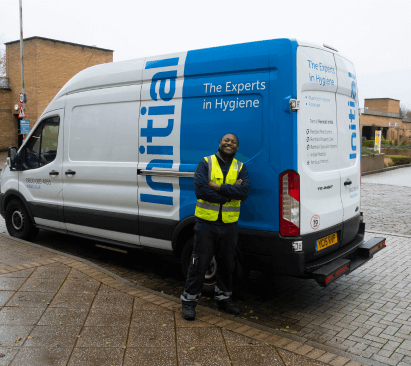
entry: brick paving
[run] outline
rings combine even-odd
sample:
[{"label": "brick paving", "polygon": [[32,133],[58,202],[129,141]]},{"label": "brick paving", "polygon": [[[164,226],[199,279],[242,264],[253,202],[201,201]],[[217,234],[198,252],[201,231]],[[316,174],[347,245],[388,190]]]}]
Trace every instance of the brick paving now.
[{"label": "brick paving", "polygon": [[388,232],[400,234],[411,235],[411,212],[410,208],[411,202],[411,186],[396,186],[387,184],[367,183],[371,177],[375,182],[380,174],[389,174],[394,179],[394,174],[397,174],[396,179],[404,178],[402,173],[400,177],[398,172],[407,171],[408,180],[411,184],[411,168],[403,168],[388,172],[362,177],[361,209],[364,213],[364,219],[366,222],[366,230],[375,230],[384,232]]},{"label": "brick paving", "polygon": [[54,366],[58,365],[105,366],[157,365],[162,366],[184,365],[293,366],[299,365],[314,366],[360,366],[361,364],[340,355],[320,350],[308,345],[279,336],[268,331],[260,330],[235,320],[234,316],[222,316],[218,312],[199,307],[196,322],[187,322],[180,317],[181,306],[178,302],[119,281],[106,273],[81,261],[46,250],[23,241],[0,236],[0,366]]},{"label": "brick paving", "polygon": [[[335,359],[327,361],[328,353],[341,353],[339,357],[353,358],[365,364],[411,366],[411,274],[407,264],[411,255],[411,237],[401,236],[396,234],[411,234],[411,218],[407,209],[411,202],[411,188],[364,182],[363,176],[362,193],[362,204],[367,230],[393,232],[387,236],[387,247],[366,265],[324,289],[311,280],[302,280],[253,272],[249,280],[237,286],[235,300],[242,310],[240,318],[258,325],[263,325],[289,338],[300,337],[298,341],[308,347],[315,347],[313,355],[321,351],[322,361],[338,363]],[[127,255],[96,248],[93,242],[50,232],[41,231],[35,242],[39,244],[67,252],[95,263],[136,284],[177,298],[181,294],[184,284],[179,261],[171,255],[153,250],[147,251],[130,251]],[[200,301],[200,305],[213,308],[213,300],[205,295]],[[5,232],[4,221],[0,219],[0,232]]]}]

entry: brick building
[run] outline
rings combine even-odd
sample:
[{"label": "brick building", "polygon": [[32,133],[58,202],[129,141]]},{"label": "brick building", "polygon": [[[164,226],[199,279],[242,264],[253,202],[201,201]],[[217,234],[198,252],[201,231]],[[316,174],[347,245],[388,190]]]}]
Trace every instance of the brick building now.
[{"label": "brick building", "polygon": [[[104,49],[92,46],[88,46],[39,37],[31,37],[23,40],[24,52],[24,77],[25,91],[27,95],[26,112],[26,119],[30,120],[31,127],[35,124],[41,114],[57,93],[69,79],[82,70],[88,67],[113,61],[113,50]],[[22,137],[19,133],[19,125],[18,112],[14,108],[15,104],[19,104],[19,95],[21,91],[20,44],[19,40],[6,43],[6,78],[0,79],[0,151],[6,150],[10,146],[20,146]]]},{"label": "brick building", "polygon": [[396,140],[400,141],[404,140],[411,141],[411,122],[409,118],[403,118],[400,114],[400,102],[401,101],[389,98],[375,98],[371,99],[365,99],[364,104],[364,110],[360,117],[360,121],[362,136],[368,139],[374,139],[376,130],[381,130],[383,138],[389,140]]}]

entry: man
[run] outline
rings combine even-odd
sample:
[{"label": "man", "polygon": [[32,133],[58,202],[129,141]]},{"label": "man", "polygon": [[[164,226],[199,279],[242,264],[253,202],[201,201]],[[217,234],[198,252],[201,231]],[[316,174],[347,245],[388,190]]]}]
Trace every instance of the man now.
[{"label": "man", "polygon": [[185,320],[195,320],[195,308],[197,301],[201,295],[205,274],[214,255],[217,263],[217,269],[215,293],[215,305],[218,309],[231,314],[239,314],[239,309],[232,304],[233,275],[238,235],[238,228],[237,224],[240,214],[240,203],[247,198],[250,184],[246,167],[242,163],[237,161],[234,157],[239,148],[239,142],[236,134],[230,133],[223,136],[219,143],[219,149],[216,154],[202,159],[197,166],[194,178],[195,191],[197,198],[197,204],[195,212],[196,220],[193,251],[184,292],[181,296],[182,304],[182,315]]}]

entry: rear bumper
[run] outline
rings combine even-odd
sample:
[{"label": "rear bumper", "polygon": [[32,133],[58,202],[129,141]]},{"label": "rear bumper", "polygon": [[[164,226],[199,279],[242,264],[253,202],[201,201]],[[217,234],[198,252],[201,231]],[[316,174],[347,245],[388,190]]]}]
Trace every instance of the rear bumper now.
[{"label": "rear bumper", "polygon": [[362,243],[348,256],[339,258],[334,260],[312,272],[308,272],[321,286],[325,287],[340,277],[348,274],[372,259],[377,252],[385,248],[385,244],[386,238],[372,238]]},{"label": "rear bumper", "polygon": [[[239,245],[242,251],[244,259],[248,260],[252,268],[259,270],[263,269],[275,273],[296,277],[314,278],[321,286],[328,285],[331,281],[325,283],[325,279],[330,276],[332,271],[337,271],[342,268],[347,264],[349,269],[343,271],[342,276],[349,273],[372,258],[375,253],[381,248],[370,253],[371,249],[367,249],[370,243],[364,243],[364,236],[365,224],[358,222],[356,236],[350,235],[352,239],[347,243],[342,241],[344,245],[333,251],[331,251],[316,259],[312,252],[304,253],[304,246],[312,244],[313,240],[312,236],[284,237],[274,232],[262,232],[240,229],[239,241]],[[292,244],[297,241],[303,241],[303,251],[297,252],[293,250]],[[327,229],[321,236],[328,235],[334,232],[338,232],[339,226]],[[333,278],[333,281],[341,276],[339,275]],[[380,242],[385,241],[385,238],[380,238]],[[373,244],[378,245],[378,240]]]}]

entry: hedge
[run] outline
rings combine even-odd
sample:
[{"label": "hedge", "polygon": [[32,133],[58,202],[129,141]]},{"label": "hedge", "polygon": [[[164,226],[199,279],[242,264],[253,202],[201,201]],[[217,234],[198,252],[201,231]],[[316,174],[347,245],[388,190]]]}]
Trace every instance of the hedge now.
[{"label": "hedge", "polygon": [[392,161],[394,166],[399,165],[410,164],[411,162],[411,157],[404,156],[400,155],[385,155],[385,157],[391,158]]},{"label": "hedge", "polygon": [[362,142],[362,146],[369,147],[374,147],[374,140],[366,140]]}]

